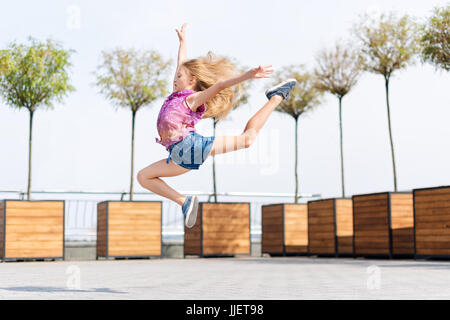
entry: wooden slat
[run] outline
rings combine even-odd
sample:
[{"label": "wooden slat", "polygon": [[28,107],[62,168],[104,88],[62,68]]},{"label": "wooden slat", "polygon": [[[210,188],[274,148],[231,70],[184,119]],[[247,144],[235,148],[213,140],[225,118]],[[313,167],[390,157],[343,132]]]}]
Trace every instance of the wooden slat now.
[{"label": "wooden slat", "polygon": [[[204,212],[204,220],[205,222],[209,220],[210,219],[215,220],[219,220],[219,219],[224,221],[232,219],[248,219],[248,215],[244,212],[221,211],[216,212],[211,210],[212,211]],[[248,211],[248,210],[249,209],[245,210]]]},{"label": "wooden slat", "polygon": [[[388,230],[378,231],[380,230],[368,230],[364,232],[359,232],[357,229],[354,236],[358,238],[361,238],[365,236],[370,238],[374,238],[374,241],[377,241],[377,239],[381,238],[381,239],[385,237],[388,238],[389,234]],[[385,240],[387,239],[383,239],[383,241]]]},{"label": "wooden slat", "polygon": [[376,231],[382,231],[387,233],[388,231],[388,223],[384,221],[380,223],[380,220],[374,220],[370,222],[365,224],[359,224],[355,225],[355,233],[361,232]]},{"label": "wooden slat", "polygon": [[328,212],[328,216],[309,216],[308,218],[309,226],[316,225],[321,226],[325,225],[329,226],[330,225],[334,227],[334,216],[329,214]]},{"label": "wooden slat", "polygon": [[137,250],[141,250],[143,249],[139,247],[144,241],[149,241],[149,244],[142,250],[145,250],[151,248],[160,248],[161,244],[161,238],[159,237],[140,237],[136,238],[122,239],[119,241],[109,241],[109,245],[116,251],[121,250],[125,250],[130,249],[132,252],[134,247]]},{"label": "wooden slat", "polygon": [[215,246],[209,245],[211,246],[205,247],[204,246],[203,253],[205,255],[215,255],[228,254],[232,255],[237,254],[250,254],[250,246],[237,245]]},{"label": "wooden slat", "polygon": [[379,194],[375,194],[361,195],[357,195],[353,196],[353,206],[355,205],[355,201],[360,202],[358,201],[365,202],[381,200],[387,200],[388,193],[381,193]]},{"label": "wooden slat", "polygon": [[62,248],[58,247],[53,248],[32,248],[10,249],[6,248],[5,254],[5,258],[14,259],[14,258],[18,259],[33,258],[62,258]]},{"label": "wooden slat", "polygon": [[429,212],[434,209],[435,213],[439,214],[440,210],[441,211],[448,213],[448,208],[450,208],[450,201],[448,200],[444,200],[442,201],[434,201],[425,203],[423,202],[415,201],[414,204],[414,208],[416,212],[420,212],[424,214],[430,214]]},{"label": "wooden slat", "polygon": [[434,230],[439,231],[442,229],[446,229],[450,228],[450,223],[445,221],[446,222],[438,221],[434,221],[430,222],[417,222],[416,225],[416,231],[419,231],[425,229],[430,229]]},{"label": "wooden slat", "polygon": [[208,246],[219,247],[230,245],[235,245],[248,246],[250,243],[250,239],[222,239],[204,238],[203,241],[203,246],[204,248]]},{"label": "wooden slat", "polygon": [[416,248],[419,249],[450,249],[450,246],[448,245],[448,241],[425,241],[423,242],[417,242],[416,244]]},{"label": "wooden slat", "polygon": [[334,225],[330,223],[328,224],[322,225],[318,224],[314,225],[309,225],[308,228],[312,237],[314,237],[314,234],[321,232],[328,232],[334,235]]},{"label": "wooden slat", "polygon": [[355,197],[353,204],[353,208],[355,208],[361,210],[372,208],[383,207],[387,205],[387,197],[386,199],[372,200],[368,200],[364,201],[360,199],[356,198]]},{"label": "wooden slat", "polygon": [[[20,248],[27,249],[62,249],[63,246],[62,241],[55,240],[51,239],[52,240],[44,239],[40,240],[32,239],[24,239],[20,241],[12,241],[10,242],[6,241],[7,245],[6,250],[7,252],[14,249],[22,249]],[[8,254],[5,256],[9,256]]]},{"label": "wooden slat", "polygon": [[283,225],[264,225],[264,227],[262,229],[262,234],[268,233],[272,232],[282,234],[283,232]]},{"label": "wooden slat", "polygon": [[5,258],[35,258],[42,257],[40,258],[51,257],[62,257],[63,247],[62,241],[23,241],[17,242],[19,241],[9,243],[7,240],[6,242],[7,245],[5,249]]},{"label": "wooden slat", "polygon": [[288,253],[307,253],[308,251],[308,246],[304,245],[298,245],[294,246],[289,245],[285,246],[285,252]]},{"label": "wooden slat", "polygon": [[416,246],[416,254],[419,255],[441,256],[450,256],[450,248],[445,248],[447,249],[441,248],[440,249],[434,248],[417,248]]},{"label": "wooden slat", "polygon": [[122,249],[118,247],[115,247],[110,250],[109,251],[109,256],[114,257],[114,256],[118,257],[122,257],[143,256],[160,256],[161,254],[161,247],[159,246],[160,247],[154,246],[156,247],[139,248],[141,249],[126,248]]},{"label": "wooden slat", "polygon": [[326,210],[324,211],[333,210],[334,206],[334,200],[330,199],[331,200],[310,201],[308,203],[308,210],[317,210],[319,211]]},{"label": "wooden slat", "polygon": [[370,254],[375,252],[373,251],[376,251],[380,253],[389,253],[389,244],[387,243],[377,242],[373,243],[369,242],[361,242],[363,243],[355,244],[355,253],[358,254],[363,254],[365,253]]},{"label": "wooden slat", "polygon": [[319,210],[315,209],[309,209],[308,212],[308,217],[313,217],[318,218],[325,217],[329,217],[329,212],[324,211],[324,209]]},{"label": "wooden slat", "polygon": [[299,245],[300,246],[307,246],[309,241],[308,237],[304,236],[305,237],[298,237],[294,239],[294,235],[287,234],[287,240],[285,240],[285,245],[295,246]]},{"label": "wooden slat", "polygon": [[415,208],[415,213],[416,219],[432,217],[439,217],[441,218],[450,220],[450,205],[449,207],[443,208],[430,207],[426,208],[420,209]]},{"label": "wooden slat", "polygon": [[249,228],[249,224],[230,224],[230,225],[222,223],[223,224],[205,224],[203,227],[203,231],[207,233],[210,232],[246,232]]},{"label": "wooden slat", "polygon": [[203,234],[203,243],[209,242],[226,240],[233,241],[249,241],[249,236],[246,234],[242,232],[214,232],[216,233],[210,232]]},{"label": "wooden slat", "polygon": [[429,189],[418,190],[414,190],[414,193],[416,197],[421,196],[433,195],[442,194],[450,194],[450,186],[446,186],[448,187],[437,188]]},{"label": "wooden slat", "polygon": [[422,237],[423,237],[425,240],[427,236],[432,236],[437,234],[440,235],[450,235],[450,229],[448,228],[443,228],[437,229],[433,228],[435,229],[416,229],[415,234],[417,238]]},{"label": "wooden slat", "polygon": [[[312,254],[335,254],[335,247],[333,246],[325,246],[315,245],[312,247],[310,243],[309,248],[309,253]],[[313,250],[311,249],[314,248]]]},{"label": "wooden slat", "polygon": [[421,206],[432,205],[435,203],[440,203],[438,204],[444,205],[448,204],[449,198],[450,200],[450,195],[435,195],[433,196],[429,195],[431,196],[421,197],[417,197],[416,195],[415,201],[416,205],[418,205],[419,209]]},{"label": "wooden slat", "polygon": [[334,241],[330,241],[330,239],[323,239],[315,240],[309,239],[309,243],[310,247],[314,246],[321,247],[329,247],[334,249]]},{"label": "wooden slat", "polygon": [[[436,234],[435,235],[431,235],[419,237],[416,238],[416,242],[420,242],[437,241],[444,241],[449,242],[450,240],[450,235],[446,234],[447,235]],[[450,243],[448,243],[448,247],[450,248]]]},{"label": "wooden slat", "polygon": [[38,201],[6,200],[6,206],[7,210],[14,210],[14,212],[25,212],[26,209],[30,210],[30,208],[34,212],[46,212],[51,214],[52,211],[62,210],[64,205],[64,201]]},{"label": "wooden slat", "polygon": [[275,245],[271,246],[267,245],[263,245],[265,246],[262,246],[262,253],[276,253],[280,254],[283,253],[283,249],[282,245]]},{"label": "wooden slat", "polygon": [[281,249],[283,245],[283,239],[281,238],[265,238],[264,241],[261,242],[263,248],[264,247],[279,246]]}]

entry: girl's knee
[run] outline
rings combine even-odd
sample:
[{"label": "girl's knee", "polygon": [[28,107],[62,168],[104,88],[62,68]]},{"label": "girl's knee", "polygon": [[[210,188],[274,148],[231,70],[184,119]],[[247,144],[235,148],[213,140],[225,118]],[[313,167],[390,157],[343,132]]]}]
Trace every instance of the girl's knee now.
[{"label": "girl's knee", "polygon": [[142,186],[142,182],[152,177],[147,176],[149,175],[147,173],[146,175],[145,169],[144,171],[143,169],[139,171],[137,175],[137,179]]}]

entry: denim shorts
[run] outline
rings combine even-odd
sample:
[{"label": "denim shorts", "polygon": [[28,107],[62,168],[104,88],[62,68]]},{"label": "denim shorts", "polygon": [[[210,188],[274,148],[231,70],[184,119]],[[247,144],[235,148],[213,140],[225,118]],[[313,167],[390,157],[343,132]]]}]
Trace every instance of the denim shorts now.
[{"label": "denim shorts", "polygon": [[174,144],[169,147],[169,155],[167,159],[167,164],[171,160],[177,164],[187,169],[198,170],[201,164],[203,164],[207,157],[210,153],[212,148],[215,137],[213,136],[209,137],[205,137],[195,132],[190,132],[184,139]]}]

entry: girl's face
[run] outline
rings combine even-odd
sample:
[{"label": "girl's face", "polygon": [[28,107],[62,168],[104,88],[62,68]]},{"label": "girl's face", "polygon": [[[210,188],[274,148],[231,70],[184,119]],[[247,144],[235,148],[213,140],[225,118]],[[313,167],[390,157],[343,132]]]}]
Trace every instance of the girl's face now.
[{"label": "girl's face", "polygon": [[176,92],[186,89],[191,89],[192,91],[196,84],[195,77],[193,77],[185,67],[181,66],[178,70],[173,83],[173,91]]}]

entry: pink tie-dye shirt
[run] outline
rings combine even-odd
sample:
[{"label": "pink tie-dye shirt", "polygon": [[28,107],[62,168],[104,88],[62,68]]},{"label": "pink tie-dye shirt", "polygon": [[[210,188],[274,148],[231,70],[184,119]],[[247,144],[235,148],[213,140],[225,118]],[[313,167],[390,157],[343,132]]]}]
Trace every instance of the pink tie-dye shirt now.
[{"label": "pink tie-dye shirt", "polygon": [[196,91],[185,89],[178,92],[173,92],[164,102],[159,113],[157,121],[157,129],[161,139],[155,138],[156,142],[165,146],[167,151],[171,145],[181,140],[191,132],[195,131],[195,124],[200,121],[205,111],[205,106],[203,105],[199,106],[195,112],[190,109],[185,99],[190,95]]}]

